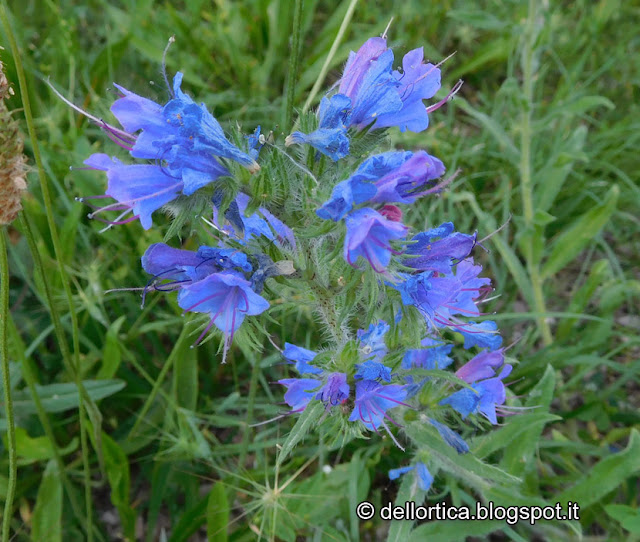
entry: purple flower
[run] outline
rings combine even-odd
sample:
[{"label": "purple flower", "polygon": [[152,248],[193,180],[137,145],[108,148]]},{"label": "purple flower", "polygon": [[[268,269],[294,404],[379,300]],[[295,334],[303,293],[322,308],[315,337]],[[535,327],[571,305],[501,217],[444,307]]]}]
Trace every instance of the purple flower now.
[{"label": "purple flower", "polygon": [[264,145],[265,139],[263,135],[261,135],[261,127],[259,124],[254,131],[252,135],[246,136],[247,140],[247,144],[249,151],[249,155],[253,160],[257,160],[259,155],[260,151]]},{"label": "purple flower", "polygon": [[288,361],[295,362],[295,369],[301,374],[322,374],[322,369],[308,364],[313,361],[317,355],[317,353],[307,349],[286,342],[283,355]]},{"label": "purple flower", "polygon": [[376,195],[370,200],[375,203],[414,203],[418,198],[441,189],[432,182],[444,174],[445,168],[442,162],[438,159],[421,150],[415,153],[407,152],[390,152],[375,156],[367,160],[389,160],[390,164],[395,164],[400,161],[398,165],[392,169],[390,168],[375,180]]},{"label": "purple flower", "polygon": [[236,272],[223,272],[213,274],[201,280],[182,286],[178,298],[178,302],[185,312],[209,313],[211,319],[209,324],[202,333],[196,342],[200,342],[209,329],[214,325],[225,334],[225,344],[222,363],[226,362],[226,353],[235,333],[242,323],[247,315],[258,315],[269,308],[269,303],[253,291],[249,282]]},{"label": "purple flower", "polygon": [[425,271],[430,270],[445,274],[450,274],[454,265],[468,256],[476,243],[476,234],[470,235],[454,232],[454,224],[448,221],[436,228],[417,234],[410,240],[415,242],[409,245],[405,254],[412,256],[403,261],[406,266]]},{"label": "purple flower", "polygon": [[347,230],[344,247],[344,258],[351,265],[355,267],[355,261],[361,256],[369,262],[374,271],[381,273],[385,271],[390,262],[392,253],[397,254],[399,253],[390,247],[389,241],[404,238],[408,229],[402,224],[387,219],[371,208],[363,208],[352,213],[346,217],[346,226]]},{"label": "purple flower", "polygon": [[504,363],[504,355],[502,349],[494,352],[483,351],[477,355],[455,372],[457,377],[470,384],[472,384],[478,381],[490,378],[495,376],[496,372]]},{"label": "purple flower", "polygon": [[434,479],[425,464],[421,462],[418,462],[414,465],[389,470],[389,476],[390,480],[396,480],[401,476],[415,469],[418,486],[422,491],[429,491]]},{"label": "purple flower", "polygon": [[175,75],[173,88],[175,97],[166,104],[163,109],[163,115],[166,123],[176,129],[177,135],[171,134],[154,144],[160,148],[178,145],[189,152],[187,157],[190,161],[196,155],[212,156],[212,155],[230,159],[235,161],[246,167],[253,173],[261,169],[253,158],[231,143],[226,137],[219,123],[208,111],[204,104],[197,104],[180,89],[184,74],[179,72]]},{"label": "purple flower", "polygon": [[348,421],[361,421],[366,428],[370,430],[376,430],[381,425],[386,426],[384,419],[389,417],[386,411],[397,406],[407,406],[402,402],[406,397],[406,391],[404,386],[400,385],[384,385],[372,380],[359,380],[356,384],[356,395],[354,409]]},{"label": "purple flower", "polygon": [[344,373],[335,372],[328,375],[326,382],[317,394],[316,399],[320,400],[326,405],[327,409],[342,403],[348,399],[350,391],[350,387],[347,383],[347,375]]}]

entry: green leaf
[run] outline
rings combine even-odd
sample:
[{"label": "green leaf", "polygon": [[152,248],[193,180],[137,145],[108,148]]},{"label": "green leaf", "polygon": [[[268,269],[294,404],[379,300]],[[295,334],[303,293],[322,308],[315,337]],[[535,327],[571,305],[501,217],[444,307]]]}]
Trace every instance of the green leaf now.
[{"label": "green leaf", "polygon": [[62,538],[62,512],[63,506],[61,477],[58,471],[57,465],[54,460],[50,460],[47,465],[43,474],[37,496],[32,519],[32,528],[31,535],[34,542],[61,542]]},{"label": "green leaf", "polygon": [[640,435],[637,430],[633,429],[627,446],[623,451],[612,454],[598,463],[572,487],[564,491],[558,496],[557,501],[562,503],[570,501],[579,503],[581,512],[592,505],[600,502],[602,498],[622,484],[626,479],[637,474],[640,470]]},{"label": "green leaf", "polygon": [[482,491],[496,484],[514,487],[520,483],[520,479],[496,467],[484,463],[472,454],[458,454],[448,445],[444,442],[435,428],[427,422],[414,422],[407,425],[405,430],[407,435],[417,444],[420,449],[430,457],[435,466],[449,473],[464,483]]},{"label": "green leaf", "polygon": [[179,521],[174,526],[169,542],[188,542],[191,538],[205,521],[207,517],[208,498],[203,498],[198,501],[196,505],[190,508],[181,516]]},{"label": "green leaf", "polygon": [[101,440],[106,472],[111,490],[111,501],[118,511],[125,537],[129,541],[135,541],[135,530],[136,512],[130,505],[129,493],[130,491],[130,476],[128,458],[120,446],[107,434],[103,432]]},{"label": "green leaf", "polygon": [[503,150],[505,159],[517,166],[519,160],[520,152],[502,126],[494,119],[486,114],[479,111],[472,107],[466,100],[459,98],[456,102],[458,107],[478,121],[480,125],[490,133]]},{"label": "green leaf", "polygon": [[[507,472],[519,476],[524,472],[530,461],[536,451],[543,427],[542,423],[528,425],[517,419],[513,419],[507,427],[518,422],[526,428],[505,450],[501,465]],[[549,409],[555,387],[555,371],[551,365],[547,365],[546,369],[541,379],[529,393],[526,402],[526,407],[537,407],[542,417]]]},{"label": "green leaf", "polygon": [[608,515],[620,523],[623,528],[634,534],[640,535],[640,509],[625,505],[617,504],[613,504],[611,505],[605,506],[605,510]]},{"label": "green leaf", "polygon": [[[586,307],[593,297],[598,289],[606,280],[612,276],[612,271],[610,263],[607,259],[602,259],[594,263],[584,284],[575,292],[567,309],[567,312],[579,314],[585,311]],[[576,318],[568,318],[561,321],[556,331],[556,340],[561,341],[569,336],[574,325],[579,320]]]},{"label": "green leaf", "polygon": [[568,104],[563,104],[560,111],[564,114],[571,115],[581,114],[595,107],[603,106],[610,110],[615,109],[615,104],[606,97],[597,95],[593,96],[583,96]]},{"label": "green leaf", "polygon": [[[404,475],[395,501],[393,506],[402,506],[409,501],[415,502],[419,506],[424,500],[426,493],[419,488],[416,482],[416,478],[413,474],[409,473]],[[402,542],[408,539],[410,533],[414,522],[409,520],[404,520],[400,521],[391,521],[389,531],[387,537],[387,542]]]},{"label": "green leaf", "polygon": [[587,246],[606,224],[615,210],[620,190],[617,185],[612,185],[603,202],[581,216],[571,226],[558,236],[552,246],[551,253],[542,269],[542,278],[546,279],[552,276],[577,257],[582,250]]},{"label": "green leaf", "polygon": [[547,423],[554,421],[561,420],[561,417],[545,412],[534,412],[516,416],[512,418],[501,428],[476,438],[471,447],[473,453],[479,458],[483,458],[518,441],[525,434],[534,429],[540,429]]},{"label": "green leaf", "polygon": [[120,340],[118,336],[121,327],[126,320],[126,316],[124,314],[111,324],[106,334],[105,341],[105,345],[103,350],[101,366],[97,375],[97,379],[111,379],[115,375],[122,360],[122,353],[120,347]]},{"label": "green leaf", "polygon": [[[55,456],[53,447],[50,440],[45,436],[33,438],[30,437],[25,429],[17,426],[15,430],[16,444],[16,449],[19,465],[27,465],[39,461],[53,459]],[[76,450],[78,446],[78,438],[74,437],[67,446],[59,450],[60,454],[64,456]],[[3,435],[3,441],[7,447],[6,435]]]},{"label": "green leaf", "polygon": [[307,434],[320,418],[325,411],[324,404],[320,401],[312,400],[299,417],[296,423],[287,437],[278,455],[277,461],[277,465],[281,464],[291,452],[297,443],[301,441]]},{"label": "green leaf", "polygon": [[229,523],[230,509],[226,490],[224,486],[221,482],[216,482],[213,486],[208,498],[207,511],[207,537],[209,542],[226,542],[228,538],[227,531]]},{"label": "green leaf", "polygon": [[[62,383],[43,386],[36,385],[36,389],[45,411],[51,413],[62,412],[78,408],[79,396],[75,383]],[[125,388],[125,382],[118,379],[110,380],[84,380],[83,384],[89,397],[95,401],[112,395]],[[23,415],[37,413],[36,408],[28,390],[22,390],[14,394],[14,409]],[[0,409],[3,413],[5,409]]]},{"label": "green leaf", "polygon": [[503,521],[448,521],[434,521],[424,524],[413,530],[409,538],[405,539],[411,542],[423,542],[429,540],[433,540],[439,542],[459,542],[465,540],[469,536],[478,537],[502,530],[507,524]]}]

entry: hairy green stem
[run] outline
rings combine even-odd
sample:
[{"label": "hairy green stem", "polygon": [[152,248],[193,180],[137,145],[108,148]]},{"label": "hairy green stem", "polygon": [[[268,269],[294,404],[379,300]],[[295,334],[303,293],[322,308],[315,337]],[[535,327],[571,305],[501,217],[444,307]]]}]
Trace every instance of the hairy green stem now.
[{"label": "hairy green stem", "polygon": [[10,538],[10,526],[13,513],[13,503],[15,494],[17,474],[17,461],[14,417],[10,383],[10,374],[8,338],[9,304],[9,273],[7,249],[6,234],[5,228],[0,229],[0,316],[1,320],[0,337],[0,353],[2,360],[3,385],[5,408],[7,423],[7,443],[9,459],[9,474],[2,526],[2,542],[8,542]]},{"label": "hairy green stem", "polygon": [[[63,254],[55,222],[51,195],[50,194],[48,180],[45,174],[29,98],[27,83],[18,45],[8,17],[8,11],[5,0],[1,0],[0,16],[12,53],[17,73],[25,118],[36,164],[44,202],[51,239],[53,244],[59,273],[69,308],[72,324],[72,337],[74,354],[73,361],[73,373],[79,396],[79,417],[81,448],[83,460],[85,502],[87,521],[86,530],[88,542],[93,542],[93,533],[91,524],[92,512],[91,481],[90,476],[84,401],[86,394],[82,381],[79,354],[79,327],[68,276],[64,264]],[[62,349],[62,343],[66,344],[64,333],[58,337]],[[48,281],[44,272],[42,276],[44,284]],[[50,303],[51,311],[55,312],[55,305]]]},{"label": "hairy green stem", "polygon": [[[533,186],[531,156],[531,142],[532,136],[531,125],[533,102],[533,63],[535,34],[536,0],[529,0],[529,11],[523,39],[522,62],[523,77],[522,88],[525,107],[522,113],[521,124],[521,151],[520,170],[521,192],[525,229],[528,236],[528,240],[525,250],[525,255],[533,292],[534,309],[538,313],[543,315],[546,311],[545,301],[542,287],[543,283],[538,263],[535,259],[534,252],[535,234],[533,194]],[[538,316],[537,323],[545,346],[550,345],[553,340],[549,324],[544,316]]]},{"label": "hairy green stem", "polygon": [[295,97],[295,90],[298,73],[300,50],[301,24],[301,16],[303,0],[295,0],[292,34],[291,51],[287,81],[287,89],[285,129],[290,129],[293,117],[293,113]]},{"label": "hairy green stem", "polygon": [[312,103],[321,87],[328,72],[333,59],[349,25],[356,7],[358,0],[351,0],[350,4],[336,36],[318,76],[314,84],[302,109],[303,113],[307,111]]}]

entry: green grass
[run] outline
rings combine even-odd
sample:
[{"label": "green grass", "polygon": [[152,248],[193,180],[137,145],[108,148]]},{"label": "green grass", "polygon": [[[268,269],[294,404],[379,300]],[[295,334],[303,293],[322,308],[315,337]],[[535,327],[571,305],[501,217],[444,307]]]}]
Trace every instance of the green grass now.
[{"label": "green grass", "polygon": [[[115,82],[159,101],[167,99],[159,64],[169,36],[177,37],[167,56],[168,72],[184,71],[186,88],[210,107],[227,128],[239,121],[246,133],[261,123],[263,131],[286,135],[289,46],[295,3],[287,1],[90,2],[86,3],[28,0],[10,5],[11,24],[21,49],[46,186],[33,165],[24,218],[8,229],[10,284],[8,329],[10,373],[18,441],[18,480],[10,526],[17,540],[83,540],[88,529],[98,541],[121,536],[174,540],[203,539],[254,540],[259,532],[264,539],[375,540],[385,537],[388,523],[357,521],[354,505],[364,499],[378,504],[411,498],[411,487],[389,482],[386,473],[402,457],[380,438],[336,448],[313,434],[299,442],[292,457],[276,465],[278,450],[296,421],[291,419],[250,427],[281,413],[282,391],[272,384],[286,373],[274,348],[232,348],[227,365],[221,365],[217,339],[190,350],[179,308],[169,296],[152,296],[142,311],[137,293],[105,291],[147,283],[138,258],[150,243],[162,241],[166,227],[143,232],[137,223],[103,232],[73,197],[103,192],[104,178],[90,171],[75,170],[91,152],[112,152],[104,135],[61,103],[45,85],[45,78],[77,104],[107,119]],[[511,356],[520,361],[513,375],[511,403],[539,407],[482,436],[466,435],[478,457],[519,480],[507,496],[498,484],[473,483],[471,464],[461,475],[441,473],[428,500],[471,504],[479,497],[514,504],[553,503],[571,498],[581,504],[580,523],[540,522],[537,526],[438,522],[418,526],[410,536],[394,524],[389,538],[457,540],[494,532],[506,540],[600,537],[607,540],[640,540],[638,485],[639,372],[640,222],[638,70],[640,9],[631,2],[534,3],[534,17],[525,1],[441,1],[428,7],[416,0],[396,6],[391,2],[359,2],[332,61],[323,89],[335,82],[347,55],[371,35],[380,35],[393,15],[389,38],[399,54],[423,45],[426,57],[437,61],[456,51],[443,68],[443,89],[464,78],[465,84],[458,98],[431,116],[431,127],[420,134],[394,132],[393,143],[404,148],[424,147],[461,173],[447,193],[412,207],[405,219],[419,229],[452,220],[459,231],[475,231],[481,239],[505,225],[476,252],[500,295],[486,307],[497,314]],[[301,109],[320,72],[351,2],[306,0],[301,13],[302,44],[293,102]],[[319,332],[303,309],[273,314],[287,329],[287,341],[312,345]],[[8,104],[23,123],[23,104],[6,34],[0,31],[1,54],[17,95]],[[3,447],[0,466],[0,498],[6,499],[10,455]],[[26,153],[35,156],[24,122]],[[83,406],[73,391],[84,381]],[[7,431],[3,401],[0,428]]]}]

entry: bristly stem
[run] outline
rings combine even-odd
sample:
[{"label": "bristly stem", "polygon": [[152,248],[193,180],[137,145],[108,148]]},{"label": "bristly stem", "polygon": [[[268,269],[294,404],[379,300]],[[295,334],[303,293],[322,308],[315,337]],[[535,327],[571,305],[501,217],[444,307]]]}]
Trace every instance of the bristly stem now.
[{"label": "bristly stem", "polygon": [[346,13],[336,36],[318,76],[302,109],[303,113],[307,111],[312,103],[321,87],[328,72],[332,61],[342,40],[351,20],[357,4],[358,0],[351,0],[351,2],[347,9]]},{"label": "bristly stem", "polygon": [[549,345],[553,342],[550,327],[544,315],[546,309],[539,267],[534,251],[535,235],[533,231],[535,227],[534,220],[533,187],[531,155],[531,126],[533,102],[533,69],[535,33],[536,0],[529,0],[528,15],[523,40],[522,61],[522,89],[524,101],[524,108],[521,121],[521,156],[520,165],[521,193],[525,228],[528,238],[528,242],[525,248],[525,255],[533,292],[534,311],[540,314],[536,320],[545,346]]},{"label": "bristly stem", "polygon": [[[54,249],[58,270],[68,303],[72,326],[73,356],[73,374],[79,395],[79,418],[81,449],[83,464],[86,514],[86,532],[88,542],[93,542],[91,481],[89,466],[89,456],[87,446],[87,435],[84,400],[88,395],[82,382],[79,353],[79,327],[68,276],[64,264],[64,258],[57,230],[48,180],[45,173],[31,109],[27,83],[18,45],[8,17],[8,10],[5,0],[1,0],[0,7],[0,16],[12,53],[17,73],[25,118],[36,164],[51,238]],[[58,336],[61,350],[68,347],[63,334]],[[50,307],[52,315],[56,310],[51,298]],[[47,282],[46,275],[43,271],[43,282]]]},{"label": "bristly stem", "polygon": [[295,0],[292,34],[291,49],[287,82],[287,91],[285,130],[291,129],[292,125],[296,83],[298,72],[300,50],[301,26],[301,16],[303,0]]},{"label": "bristly stem", "polygon": [[2,369],[5,410],[7,422],[7,443],[9,459],[9,476],[6,495],[2,528],[2,542],[8,542],[10,538],[10,526],[13,513],[13,504],[16,486],[17,473],[15,429],[13,407],[10,384],[10,374],[8,340],[9,302],[9,273],[7,249],[6,234],[5,228],[1,228],[0,233],[0,329],[0,355],[2,359]]}]

